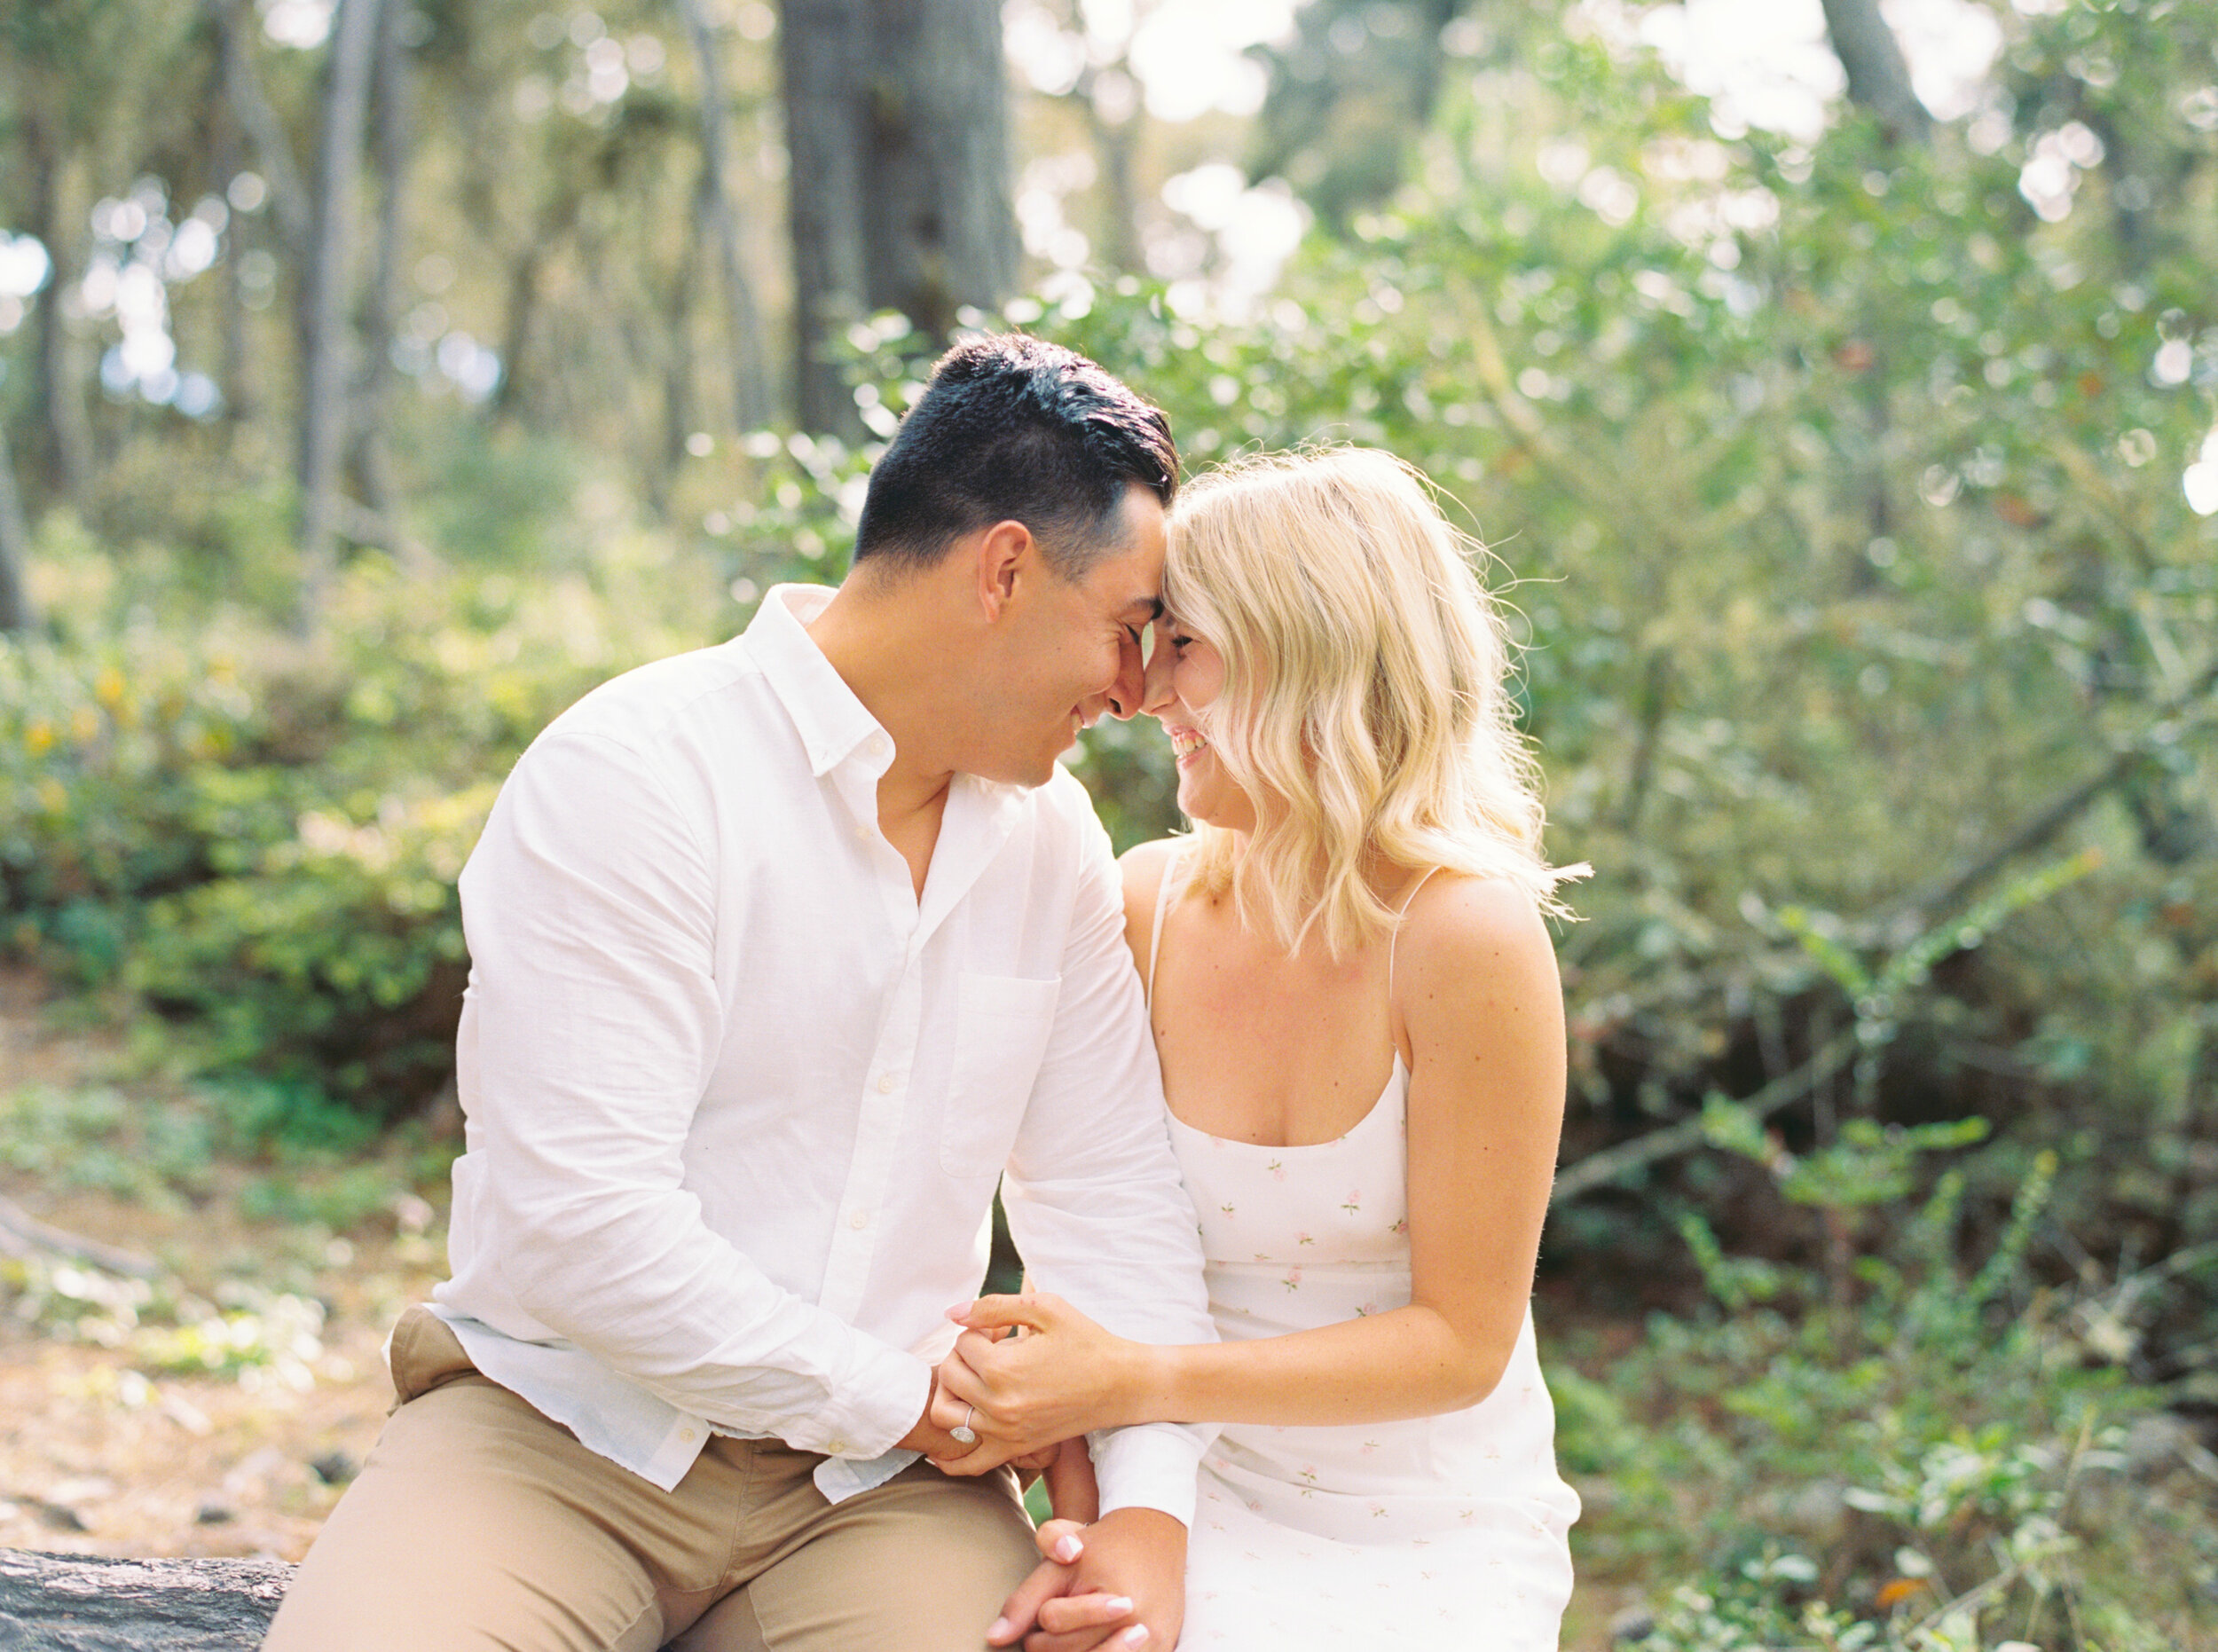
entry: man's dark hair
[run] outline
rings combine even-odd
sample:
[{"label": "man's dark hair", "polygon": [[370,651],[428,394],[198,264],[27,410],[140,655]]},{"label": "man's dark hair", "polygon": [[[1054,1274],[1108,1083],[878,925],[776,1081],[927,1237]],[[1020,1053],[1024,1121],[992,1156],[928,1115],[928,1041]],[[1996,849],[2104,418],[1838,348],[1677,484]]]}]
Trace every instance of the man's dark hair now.
[{"label": "man's dark hair", "polygon": [[1067,349],[1019,334],[973,338],[947,351],[870,475],[853,550],[858,566],[869,558],[891,572],[935,564],[955,538],[999,521],[1017,520],[1032,531],[1049,565],[1065,578],[1080,578],[1105,546],[1132,484],[1144,484],[1168,507],[1176,490],[1177,458],[1167,416],[1096,364]]}]

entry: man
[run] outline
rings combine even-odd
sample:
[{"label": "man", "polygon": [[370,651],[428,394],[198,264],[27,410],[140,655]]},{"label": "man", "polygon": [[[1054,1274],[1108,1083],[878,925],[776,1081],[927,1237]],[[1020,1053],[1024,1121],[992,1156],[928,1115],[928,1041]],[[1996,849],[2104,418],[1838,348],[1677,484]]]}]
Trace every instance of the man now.
[{"label": "man", "polygon": [[[630,1648],[973,1649],[1035,1557],[1011,1471],[954,1479],[931,1465],[965,1448],[932,1420],[935,1361],[955,1333],[942,1314],[979,1287],[996,1180],[1034,1278],[1124,1334],[1168,1342],[1209,1339],[1195,1224],[1169,1150],[1152,1048],[1124,943],[1118,872],[1081,788],[1055,761],[1094,717],[1138,709],[1142,637],[1155,615],[1176,457],[1163,416],[1089,361],[1037,340],[1001,336],[952,350],[872,474],[850,575],[838,591],[780,586],[739,639],[619,677],[557,719],[516,765],[460,881],[473,969],[457,1045],[468,1149],[455,1165],[450,1280],[397,1326],[389,1353],[401,1404],[299,1573],[266,1644],[279,1652]],[[1094,1444],[1104,1508],[1068,1592],[1041,1615],[1054,1648],[1173,1646],[1199,1439],[1160,1425],[1112,1432]]]}]

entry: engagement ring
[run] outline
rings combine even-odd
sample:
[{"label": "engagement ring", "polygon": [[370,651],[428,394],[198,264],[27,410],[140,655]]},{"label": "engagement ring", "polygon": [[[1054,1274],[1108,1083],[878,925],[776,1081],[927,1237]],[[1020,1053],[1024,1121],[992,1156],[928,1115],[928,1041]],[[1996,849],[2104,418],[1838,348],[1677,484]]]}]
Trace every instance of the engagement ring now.
[{"label": "engagement ring", "polygon": [[978,1436],[971,1424],[975,1415],[975,1405],[966,1406],[966,1415],[963,1423],[950,1430],[951,1438],[966,1446],[976,1444]]}]

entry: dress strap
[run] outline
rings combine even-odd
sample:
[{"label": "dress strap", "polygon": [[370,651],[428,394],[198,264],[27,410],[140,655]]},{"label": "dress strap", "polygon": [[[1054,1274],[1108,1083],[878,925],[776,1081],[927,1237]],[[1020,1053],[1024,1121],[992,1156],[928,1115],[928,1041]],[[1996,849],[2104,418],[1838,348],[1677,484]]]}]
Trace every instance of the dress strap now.
[{"label": "dress strap", "polygon": [[1395,975],[1395,958],[1400,932],[1411,905],[1424,884],[1439,868],[1435,865],[1427,869],[1413,883],[1404,898],[1396,915],[1396,923],[1389,942],[1388,992],[1391,1002]]},{"label": "dress strap", "polygon": [[1174,884],[1181,869],[1185,845],[1182,843],[1174,847],[1165,867],[1155,902],[1146,970],[1144,979],[1144,1002],[1152,1008],[1152,987],[1166,917],[1174,894]]}]

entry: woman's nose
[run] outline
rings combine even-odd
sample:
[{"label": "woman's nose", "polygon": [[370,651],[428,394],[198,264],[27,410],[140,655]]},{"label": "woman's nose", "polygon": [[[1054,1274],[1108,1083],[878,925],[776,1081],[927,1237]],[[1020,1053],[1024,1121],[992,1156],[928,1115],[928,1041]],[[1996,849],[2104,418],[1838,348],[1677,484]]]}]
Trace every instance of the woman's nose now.
[{"label": "woman's nose", "polygon": [[1170,704],[1175,697],[1171,687],[1173,649],[1166,645],[1159,645],[1151,650],[1144,663],[1142,689],[1138,710],[1146,714],[1158,714]]}]

